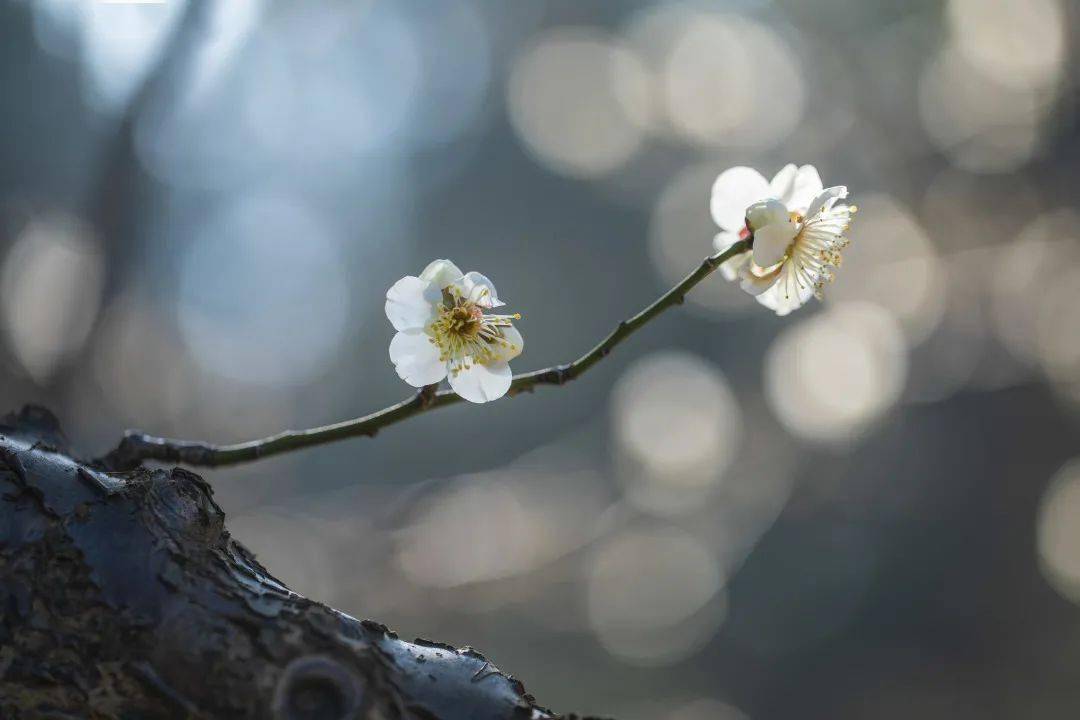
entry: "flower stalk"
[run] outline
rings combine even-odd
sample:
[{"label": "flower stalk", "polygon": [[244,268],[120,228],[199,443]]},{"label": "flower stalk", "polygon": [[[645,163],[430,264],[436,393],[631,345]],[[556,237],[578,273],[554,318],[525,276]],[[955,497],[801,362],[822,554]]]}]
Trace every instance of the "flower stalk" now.
[{"label": "flower stalk", "polygon": [[[118,446],[97,462],[111,470],[131,469],[146,460],[195,466],[216,467],[237,464],[354,437],[373,437],[382,429],[424,412],[461,402],[463,398],[452,390],[437,390],[437,383],[421,387],[412,397],[365,416],[305,430],[288,430],[269,437],[230,445],[216,445],[204,442],[162,438],[135,431],[128,431]],[[698,268],[652,303],[633,316],[621,322],[593,348],[572,362],[513,376],[507,395],[533,391],[537,386],[566,384],[580,376],[605,357],[621,342],[669,308],[683,303],[686,294],[730,259],[750,249],[750,239],[743,239],[704,259]]]}]

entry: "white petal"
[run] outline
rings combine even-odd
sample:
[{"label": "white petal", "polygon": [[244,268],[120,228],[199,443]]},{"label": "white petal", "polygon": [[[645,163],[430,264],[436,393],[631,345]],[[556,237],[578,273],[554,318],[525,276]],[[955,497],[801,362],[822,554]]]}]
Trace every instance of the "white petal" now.
[{"label": "white petal", "polygon": [[451,372],[449,382],[453,390],[465,400],[475,403],[485,403],[499,398],[506,394],[512,382],[512,374],[508,364],[505,361],[489,365],[473,364],[457,373]]},{"label": "white petal", "polygon": [[740,285],[743,290],[751,295],[758,296],[773,287],[782,271],[782,266],[767,272],[758,273],[758,269],[752,262],[748,262],[739,269],[738,276],[741,281]]},{"label": "white petal", "polygon": [[710,210],[713,218],[717,225],[728,231],[737,231],[744,226],[746,207],[769,196],[769,184],[761,174],[752,168],[741,166],[736,166],[722,172],[713,184],[710,205]]},{"label": "white petal", "polygon": [[800,167],[792,181],[791,187],[787,194],[781,198],[792,211],[798,211],[805,214],[807,209],[814,197],[821,193],[823,185],[817,170],[813,165],[805,165]]},{"label": "white petal", "polygon": [[848,194],[848,190],[846,186],[834,186],[820,192],[809,204],[806,213],[808,219],[816,215],[823,210],[828,210],[840,199],[846,198]]},{"label": "white petal", "polygon": [[754,235],[753,252],[753,258],[755,263],[763,268],[771,267],[782,260],[797,231],[797,225],[790,221],[770,224],[757,230]]},{"label": "white petal", "polygon": [[446,362],[439,360],[439,350],[428,335],[421,330],[407,330],[396,333],[389,346],[390,358],[399,376],[406,382],[415,387],[421,387],[439,382],[447,375]]},{"label": "white petal", "polygon": [[430,284],[421,279],[413,276],[406,276],[395,283],[387,292],[385,308],[386,315],[396,330],[421,329],[433,320],[437,313],[430,299],[426,294]]},{"label": "white petal", "polygon": [[741,239],[738,232],[721,231],[714,236],[713,245],[716,252],[723,252],[730,248],[733,244]]},{"label": "white petal", "polygon": [[463,274],[459,268],[451,261],[442,259],[431,262],[420,275],[420,279],[431,283],[440,290],[445,288],[462,278]]},{"label": "white petal", "polygon": [[466,298],[470,299],[478,305],[485,308],[501,307],[506,304],[499,300],[493,283],[485,276],[478,272],[472,271],[462,277],[458,284]]},{"label": "white petal", "polygon": [[501,344],[494,349],[495,356],[499,361],[506,362],[516,357],[522,353],[523,349],[523,337],[516,327],[512,325],[499,328],[503,339],[507,344]]},{"label": "white petal", "polygon": [[774,284],[766,291],[758,295],[756,299],[762,305],[775,311],[777,315],[782,316],[786,315],[805,304],[813,295],[813,287],[804,283],[800,284],[794,272],[788,268]]},{"label": "white petal", "polygon": [[[735,280],[738,276],[739,271],[749,260],[751,256],[750,250],[737,254],[728,259],[720,265],[719,269],[724,278],[730,281]],[[740,236],[735,233],[723,231],[715,236],[713,242],[714,247],[717,252],[722,252],[727,250],[736,242],[740,240]]]},{"label": "white petal", "polygon": [[791,194],[794,184],[795,178],[798,172],[798,166],[792,163],[785,165],[770,181],[770,195],[775,198],[779,199],[786,204]]},{"label": "white petal", "polygon": [[741,270],[750,262],[752,255],[751,251],[748,251],[738,254],[721,264],[720,269],[721,274],[726,280],[733,281],[738,278]]},{"label": "white petal", "polygon": [[752,203],[745,211],[747,228],[755,232],[767,225],[787,222],[791,220],[788,208],[779,200],[771,198]]}]

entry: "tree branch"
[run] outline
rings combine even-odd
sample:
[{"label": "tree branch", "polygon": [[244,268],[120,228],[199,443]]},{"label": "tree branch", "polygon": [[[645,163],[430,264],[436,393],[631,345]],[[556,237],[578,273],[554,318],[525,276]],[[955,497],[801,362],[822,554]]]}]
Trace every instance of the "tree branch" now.
[{"label": "tree branch", "polygon": [[[299,431],[289,430],[269,437],[231,445],[215,445],[203,442],[161,438],[130,430],[118,446],[98,462],[111,469],[128,469],[148,460],[212,467],[242,463],[303,448],[359,436],[373,437],[379,430],[426,411],[460,402],[462,398],[451,390],[438,390],[435,384],[420,389],[413,397],[368,415],[328,425]],[[749,248],[749,240],[740,240],[726,250],[707,257],[698,268],[654,302],[632,317],[619,323],[614,330],[593,348],[575,361],[514,376],[508,395],[517,395],[543,385],[562,385],[577,378],[610,353],[618,344],[667,309],[683,302],[688,292],[717,269],[725,261]]]},{"label": "tree branch", "polygon": [[182,468],[142,470],[107,475],[69,456],[58,420],[41,407],[0,418],[0,716],[8,720],[54,719],[139,720],[356,720],[374,718],[401,720],[574,720],[575,715],[558,716],[538,705],[521,684],[478,652],[424,640],[407,641],[377,622],[357,619],[295,593],[274,577],[227,529],[225,516],[204,479]]}]

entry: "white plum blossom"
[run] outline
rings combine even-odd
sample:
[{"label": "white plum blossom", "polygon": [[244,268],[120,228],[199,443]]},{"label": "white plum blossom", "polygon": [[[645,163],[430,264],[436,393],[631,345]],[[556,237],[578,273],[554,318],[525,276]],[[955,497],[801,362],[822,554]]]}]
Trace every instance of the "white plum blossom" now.
[{"label": "white plum blossom", "polygon": [[834,270],[842,263],[841,251],[851,242],[844,234],[857,207],[842,202],[849,194],[844,186],[824,188],[817,171],[812,165],[797,166],[789,163],[769,181],[754,169],[747,167],[733,167],[720,174],[713,186],[710,207],[713,218],[722,230],[714,239],[715,248],[722,252],[741,239],[752,239],[752,249],[730,258],[720,268],[726,278],[740,281],[743,289],[756,296],[758,302],[783,316],[803,305],[811,295],[821,298],[824,285],[832,281]]},{"label": "white plum blossom", "polygon": [[483,403],[502,397],[512,384],[512,374],[507,362],[522,352],[523,338],[511,322],[521,315],[486,314],[485,311],[504,305],[499,299],[492,281],[477,272],[462,273],[450,260],[435,260],[418,276],[406,276],[395,283],[387,293],[386,315],[397,332],[389,345],[389,356],[399,376],[415,388],[438,383],[448,376],[450,386],[459,395],[470,402]]}]

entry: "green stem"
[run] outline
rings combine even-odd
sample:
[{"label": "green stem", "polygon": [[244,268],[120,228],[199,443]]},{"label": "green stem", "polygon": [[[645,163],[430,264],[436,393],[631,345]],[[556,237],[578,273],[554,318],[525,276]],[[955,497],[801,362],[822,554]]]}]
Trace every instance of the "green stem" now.
[{"label": "green stem", "polygon": [[[101,460],[102,465],[116,469],[132,468],[147,459],[196,466],[219,466],[237,464],[308,447],[360,436],[372,437],[383,428],[432,409],[458,403],[462,398],[451,390],[439,390],[433,385],[423,388],[410,398],[368,415],[324,426],[298,431],[289,430],[269,437],[231,445],[213,445],[208,443],[161,438],[130,430],[118,446]],[[580,376],[607,355],[622,341],[670,307],[683,303],[686,294],[731,257],[748,249],[749,243],[743,239],[724,251],[705,258],[699,267],[654,302],[632,317],[619,323],[613,331],[589,351],[573,362],[514,376],[508,394],[515,395],[542,385],[562,385]]]}]

